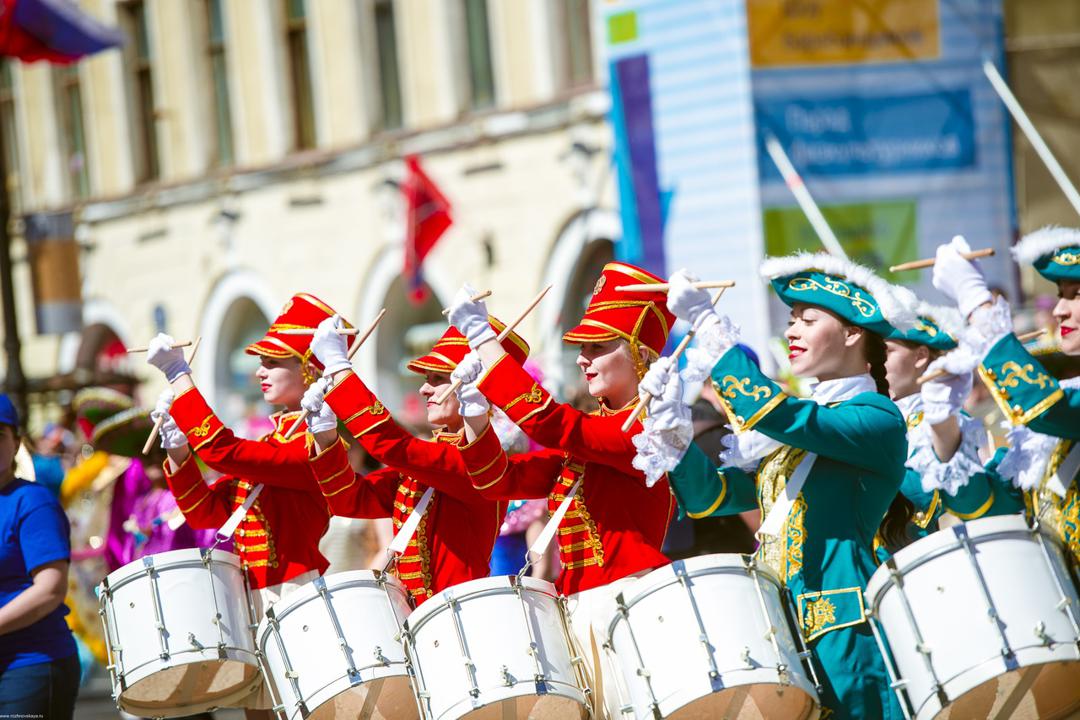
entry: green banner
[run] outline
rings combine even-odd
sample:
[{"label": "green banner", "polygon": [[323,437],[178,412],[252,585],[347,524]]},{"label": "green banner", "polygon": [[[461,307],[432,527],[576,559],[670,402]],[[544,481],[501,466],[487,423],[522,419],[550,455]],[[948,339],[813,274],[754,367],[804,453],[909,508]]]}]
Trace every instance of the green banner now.
[{"label": "green banner", "polygon": [[[877,271],[879,275],[892,282],[911,282],[916,279],[918,270],[893,274],[888,272],[889,266],[917,259],[917,213],[915,200],[900,200],[826,206],[820,209],[850,259]],[[799,207],[765,209],[763,214],[766,254],[770,256],[786,255],[799,251],[820,252],[824,249],[817,235]]]}]

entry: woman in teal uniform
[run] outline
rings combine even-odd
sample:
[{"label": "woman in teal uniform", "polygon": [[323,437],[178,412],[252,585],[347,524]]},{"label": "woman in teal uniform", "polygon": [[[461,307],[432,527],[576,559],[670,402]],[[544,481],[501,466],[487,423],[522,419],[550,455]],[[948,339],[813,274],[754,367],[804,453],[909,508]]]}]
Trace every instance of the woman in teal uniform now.
[{"label": "woman in teal uniform", "polygon": [[[970,250],[962,237],[938,248],[933,278],[934,285],[956,302],[969,325],[964,338],[971,343],[976,357],[981,359],[979,374],[1005,417],[1015,426],[1009,433],[1009,450],[998,469],[1023,494],[1027,512],[1056,529],[1076,562],[1080,562],[1080,441],[1080,379],[1057,381],[1027,350],[1013,332],[1009,308],[1003,299],[993,300],[979,268],[960,254]],[[1080,230],[1047,227],[1023,238],[1013,249],[1014,258],[1021,264],[1032,264],[1041,275],[1057,284],[1059,299],[1052,312],[1059,325],[1060,351],[1072,357],[1080,356]]]},{"label": "woman in teal uniform", "polygon": [[761,271],[791,310],[787,337],[792,372],[801,377],[817,377],[810,400],[790,397],[734,346],[738,330],[713,310],[707,293],[693,288],[684,274],[673,275],[667,303],[674,314],[696,326],[697,349],[688,355],[687,380],[709,374],[736,435],[718,464],[688,440],[689,412],[681,402],[680,379],[666,360],[654,365],[640,386],[655,396],[643,434],[634,440],[639,449],[638,466],[654,478],[666,471],[681,508],[692,517],[731,514],[760,507],[763,519],[758,555],[792,591],[801,628],[819,664],[824,718],[902,718],[902,714],[866,616],[862,593],[876,566],[872,544],[880,526],[895,540],[903,535],[911,515],[909,503],[894,503],[904,477],[907,448],[905,420],[887,393],[884,338],[895,323],[907,327],[915,320],[893,296],[887,284],[866,268],[826,255],[803,254],[766,260]]},{"label": "woman in teal uniform", "polygon": [[[1001,481],[992,471],[998,457],[986,469],[978,453],[986,438],[983,424],[962,412],[961,407],[971,389],[973,363],[966,348],[957,349],[962,321],[954,309],[921,304],[906,288],[894,288],[894,295],[910,304],[916,316],[915,327],[907,331],[894,330],[886,339],[886,367],[890,393],[904,417],[908,432],[908,456],[901,491],[914,505],[915,513],[908,528],[908,540],[914,541],[938,529],[938,521],[946,512],[964,521],[1017,509],[1009,502],[995,504],[994,484]],[[919,386],[918,378],[942,368],[950,373]]]}]

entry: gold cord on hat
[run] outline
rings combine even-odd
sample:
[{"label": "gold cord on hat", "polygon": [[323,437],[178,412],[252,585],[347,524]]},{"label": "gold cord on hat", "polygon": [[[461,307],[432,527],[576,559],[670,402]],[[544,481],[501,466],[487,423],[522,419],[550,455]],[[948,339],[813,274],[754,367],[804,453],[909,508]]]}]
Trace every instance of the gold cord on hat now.
[{"label": "gold cord on hat", "polygon": [[643,379],[649,367],[642,358],[640,352],[640,346],[636,338],[629,341],[629,348],[635,372],[639,381]]},{"label": "gold cord on hat", "polygon": [[322,373],[317,369],[311,361],[312,351],[310,348],[303,353],[300,359],[301,361],[300,368],[302,380],[306,387],[310,386],[322,377]]}]

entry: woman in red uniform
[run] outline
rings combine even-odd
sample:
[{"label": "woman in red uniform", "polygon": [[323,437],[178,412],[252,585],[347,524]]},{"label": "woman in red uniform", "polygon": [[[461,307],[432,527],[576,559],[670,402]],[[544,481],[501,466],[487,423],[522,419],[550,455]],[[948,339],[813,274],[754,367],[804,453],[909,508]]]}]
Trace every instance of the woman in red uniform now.
[{"label": "woman in red uniform", "polygon": [[[326,379],[312,386],[304,400],[304,407],[325,414],[324,400],[334,414],[344,419],[348,429],[371,456],[388,467],[363,475],[355,474],[349,466],[343,441],[336,437],[330,446],[316,438],[317,455],[311,460],[316,474],[325,479],[319,484],[334,514],[347,517],[372,518],[391,516],[398,531],[428,487],[436,489],[414,539],[397,562],[397,573],[417,605],[444,588],[488,575],[491,552],[507,507],[504,501],[483,498],[475,491],[457,446],[463,443],[463,414],[488,414],[488,405],[481,394],[462,403],[454,396],[440,405],[432,401],[450,386],[450,374],[468,351],[467,340],[451,326],[427,354],[408,363],[408,369],[426,378],[419,392],[426,402],[428,423],[437,428],[431,440],[418,439],[398,425],[375,395],[351,369],[343,338],[335,332],[334,319],[321,324],[312,342],[313,352],[326,369]],[[528,357],[529,346],[514,332],[503,342],[503,348],[520,364]],[[492,318],[489,325],[499,331],[504,325]]]},{"label": "woman in red uniform", "polygon": [[[166,417],[160,435],[168,456],[165,466],[166,479],[188,524],[195,529],[220,528],[258,485],[265,485],[234,533],[233,542],[252,587],[258,622],[272,602],[324,573],[329,564],[317,547],[331,517],[308,458],[313,434],[328,446],[336,439],[336,420],[313,414],[307,424],[311,434],[299,433],[286,440],[285,433],[297,418],[305,388],[318,377],[322,367],[310,354],[310,336],[279,334],[285,328],[315,328],[322,320],[335,314],[329,306],[309,294],[297,294],[288,303],[262,339],[246,347],[246,353],[258,356],[261,364],[256,374],[266,402],[284,409],[272,416],[275,431],[257,441],[238,438],[216,416],[192,381],[190,368],[171,338],[161,333],[149,343],[148,362],[161,370],[172,387],[163,394],[153,415]],[[224,476],[208,486],[200,472],[195,456]],[[264,689],[243,703],[246,708],[270,708],[269,695]]]},{"label": "woman in red uniform", "polygon": [[603,269],[581,323],[563,336],[565,342],[580,345],[577,363],[599,408],[589,414],[557,402],[494,341],[494,333],[482,321],[487,312],[482,301],[471,301],[471,288],[460,290],[450,311],[451,322],[463,333],[480,358],[463,361],[454,375],[474,386],[546,450],[506,458],[485,416],[467,417],[471,443],[461,449],[476,488],[485,498],[502,499],[546,498],[553,512],[578,480],[582,483],[559,527],[558,538],[562,570],[555,584],[568,597],[572,628],[591,672],[594,709],[598,718],[619,714],[610,670],[601,665],[602,626],[610,620],[614,597],[630,580],[669,561],[660,551],[674,505],[666,478],[649,487],[642,473],[631,466],[636,450],[630,439],[641,427],[624,434],[621,428],[637,399],[639,380],[664,347],[673,320],[663,292],[616,292],[619,285],[663,282],[640,268],[612,262]]}]

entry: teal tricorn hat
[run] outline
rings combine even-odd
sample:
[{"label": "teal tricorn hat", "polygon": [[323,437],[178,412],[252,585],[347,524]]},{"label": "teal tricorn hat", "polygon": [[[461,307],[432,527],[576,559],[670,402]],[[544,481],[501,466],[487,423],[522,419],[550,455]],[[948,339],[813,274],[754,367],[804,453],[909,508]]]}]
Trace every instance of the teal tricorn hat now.
[{"label": "teal tricorn hat", "polygon": [[885,338],[898,329],[908,330],[914,326],[914,315],[906,306],[895,298],[890,285],[866,267],[827,254],[798,253],[790,256],[767,258],[761,266],[761,275],[770,280],[772,286],[783,301],[790,306],[801,303],[817,306],[833,312],[850,324],[865,328]]},{"label": "teal tricorn hat", "polygon": [[1053,282],[1068,281],[1080,281],[1080,230],[1060,227],[1046,227],[1024,236],[1012,249],[1013,255],[1017,263],[1033,265],[1040,274]]},{"label": "teal tricorn hat", "polygon": [[898,301],[906,305],[915,318],[913,327],[905,331],[895,329],[885,338],[905,341],[924,345],[933,349],[947,352],[956,348],[958,344],[957,338],[962,331],[963,323],[958,311],[952,308],[930,305],[922,301],[908,288],[894,285],[892,289],[893,295]]}]

